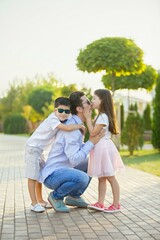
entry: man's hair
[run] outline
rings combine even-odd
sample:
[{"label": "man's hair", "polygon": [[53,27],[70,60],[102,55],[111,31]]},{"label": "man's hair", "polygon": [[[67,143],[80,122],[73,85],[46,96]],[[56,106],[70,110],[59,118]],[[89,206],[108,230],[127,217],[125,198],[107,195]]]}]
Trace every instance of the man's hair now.
[{"label": "man's hair", "polygon": [[82,107],[82,102],[81,97],[85,95],[83,92],[79,91],[74,91],[76,92],[71,93],[69,97],[69,98],[71,105],[71,109],[70,107],[71,113],[76,115],[77,114],[77,110],[75,109],[79,106]]},{"label": "man's hair", "polygon": [[60,97],[56,99],[55,99],[54,103],[54,107],[56,108],[60,105],[62,105],[70,107],[71,105],[69,98],[64,97]]}]

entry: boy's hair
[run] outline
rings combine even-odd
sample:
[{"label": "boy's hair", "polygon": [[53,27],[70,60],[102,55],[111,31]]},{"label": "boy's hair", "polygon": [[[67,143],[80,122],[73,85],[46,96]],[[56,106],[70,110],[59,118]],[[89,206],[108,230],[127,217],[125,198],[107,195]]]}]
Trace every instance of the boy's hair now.
[{"label": "boy's hair", "polygon": [[54,103],[54,107],[56,108],[60,105],[62,105],[70,107],[71,105],[69,98],[65,97],[60,97],[56,99],[55,99]]},{"label": "boy's hair", "polygon": [[76,115],[77,114],[77,110],[75,109],[79,106],[82,107],[82,102],[81,97],[85,95],[83,92],[79,91],[74,91],[76,92],[72,92],[69,97],[69,98],[71,105],[71,109],[70,107],[71,113]]}]

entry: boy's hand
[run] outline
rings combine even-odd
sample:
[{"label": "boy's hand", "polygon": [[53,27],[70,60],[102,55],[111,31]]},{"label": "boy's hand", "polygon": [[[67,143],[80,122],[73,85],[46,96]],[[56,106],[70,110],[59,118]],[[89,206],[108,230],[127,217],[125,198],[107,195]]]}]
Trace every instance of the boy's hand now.
[{"label": "boy's hand", "polygon": [[85,125],[82,124],[81,127],[81,129],[80,129],[83,135],[84,133],[84,136],[86,132],[86,128]]}]

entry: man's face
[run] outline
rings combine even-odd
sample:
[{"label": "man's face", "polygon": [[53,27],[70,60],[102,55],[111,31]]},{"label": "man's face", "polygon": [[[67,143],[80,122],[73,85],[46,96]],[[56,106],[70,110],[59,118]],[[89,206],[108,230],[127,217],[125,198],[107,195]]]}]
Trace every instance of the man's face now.
[{"label": "man's face", "polygon": [[55,110],[55,113],[57,117],[60,121],[65,121],[70,115],[70,107],[68,106],[63,105],[59,105]]},{"label": "man's face", "polygon": [[89,110],[91,110],[91,103],[89,99],[85,96],[85,95],[81,97],[82,103],[83,108]]}]

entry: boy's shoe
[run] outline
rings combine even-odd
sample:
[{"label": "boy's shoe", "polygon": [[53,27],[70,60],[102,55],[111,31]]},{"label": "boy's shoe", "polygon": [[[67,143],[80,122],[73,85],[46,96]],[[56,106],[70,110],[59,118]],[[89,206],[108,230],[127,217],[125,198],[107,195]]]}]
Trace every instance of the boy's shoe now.
[{"label": "boy's shoe", "polygon": [[104,209],[104,212],[108,213],[112,213],[121,211],[121,208],[119,203],[118,206],[116,206],[113,204],[107,208]]},{"label": "boy's shoe", "polygon": [[39,203],[40,205],[46,209],[51,209],[52,207],[52,205],[48,202],[42,202],[44,203]]},{"label": "boy's shoe", "polygon": [[30,210],[38,213],[41,213],[45,211],[45,208],[38,203],[39,204],[34,205],[34,207],[31,203]]},{"label": "boy's shoe", "polygon": [[53,192],[51,192],[48,197],[48,200],[54,209],[54,210],[58,212],[62,212],[66,213],[70,212],[70,210],[63,202],[63,200],[58,200],[53,198],[52,193]]},{"label": "boy's shoe", "polygon": [[94,210],[103,211],[104,209],[104,205],[97,202],[94,204],[87,205],[89,206],[86,208]]},{"label": "boy's shoe", "polygon": [[85,201],[82,197],[76,198],[69,196],[68,195],[65,199],[65,204],[71,206],[75,206],[81,208],[87,208],[87,207],[89,204],[85,202]]}]

